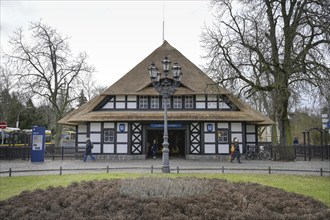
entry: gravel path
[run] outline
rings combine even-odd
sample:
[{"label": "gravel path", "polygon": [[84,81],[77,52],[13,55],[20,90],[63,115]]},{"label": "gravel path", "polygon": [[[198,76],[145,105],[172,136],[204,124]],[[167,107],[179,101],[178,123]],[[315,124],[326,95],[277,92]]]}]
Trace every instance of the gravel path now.
[{"label": "gravel path", "polygon": [[[8,170],[12,170],[11,176],[32,175],[58,174],[62,172],[62,174],[75,173],[98,172],[118,172],[155,173],[161,173],[161,158],[156,159],[138,160],[101,160],[84,162],[81,160],[56,160],[46,159],[45,162],[37,163],[24,160],[0,160],[0,176],[9,176]],[[232,163],[222,160],[188,160],[177,158],[170,158],[170,163],[171,173],[228,173],[260,173],[267,174],[271,171],[271,174],[284,173],[299,175],[321,175],[321,169],[323,176],[330,176],[330,160],[319,161],[321,160],[285,162],[273,161],[243,160],[239,165],[236,160]],[[63,171],[60,171],[61,166]]]}]

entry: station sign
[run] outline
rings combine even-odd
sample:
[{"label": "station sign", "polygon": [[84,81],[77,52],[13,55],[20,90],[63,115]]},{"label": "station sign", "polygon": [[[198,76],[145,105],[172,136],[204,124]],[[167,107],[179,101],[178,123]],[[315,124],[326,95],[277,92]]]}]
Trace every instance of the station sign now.
[{"label": "station sign", "polygon": [[45,140],[45,127],[33,127],[32,130],[32,138],[31,157],[31,162],[44,162],[44,158]]}]

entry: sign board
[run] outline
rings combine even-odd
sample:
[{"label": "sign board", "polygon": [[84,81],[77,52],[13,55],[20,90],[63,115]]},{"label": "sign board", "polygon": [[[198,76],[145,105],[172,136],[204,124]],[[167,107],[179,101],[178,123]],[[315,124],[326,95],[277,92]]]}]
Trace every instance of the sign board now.
[{"label": "sign board", "polygon": [[44,162],[44,158],[45,140],[45,127],[33,127],[32,130],[32,138],[31,157],[31,162]]},{"label": "sign board", "polygon": [[330,128],[329,127],[329,119],[327,114],[322,114],[322,129]]},{"label": "sign board", "polygon": [[[182,128],[183,127],[182,124],[168,124],[168,128]],[[149,127],[154,128],[164,128],[164,124],[158,124],[154,123],[149,125],[151,126]]]},{"label": "sign board", "polygon": [[0,129],[6,129],[7,127],[7,122],[0,122]]}]

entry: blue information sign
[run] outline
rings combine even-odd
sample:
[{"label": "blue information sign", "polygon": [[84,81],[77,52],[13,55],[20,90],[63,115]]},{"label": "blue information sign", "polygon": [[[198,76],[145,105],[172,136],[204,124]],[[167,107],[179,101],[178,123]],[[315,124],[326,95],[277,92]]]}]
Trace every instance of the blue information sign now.
[{"label": "blue information sign", "polygon": [[[154,128],[164,128],[164,124],[160,124],[154,123],[149,125],[151,126],[149,127]],[[176,123],[178,124],[168,124],[168,128],[182,128],[182,124]]]},{"label": "blue information sign", "polygon": [[327,123],[327,127],[330,128],[330,119]]},{"label": "blue information sign", "polygon": [[45,127],[33,127],[32,130],[32,138],[31,157],[31,162],[44,162],[44,158],[45,140]]}]

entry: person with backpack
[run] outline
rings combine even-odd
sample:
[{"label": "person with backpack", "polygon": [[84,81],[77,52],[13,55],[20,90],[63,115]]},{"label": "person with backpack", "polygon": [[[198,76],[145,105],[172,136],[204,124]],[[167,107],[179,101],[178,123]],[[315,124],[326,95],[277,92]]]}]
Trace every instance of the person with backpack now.
[{"label": "person with backpack", "polygon": [[241,156],[238,142],[238,138],[236,136],[233,140],[234,150],[231,157],[230,162],[232,163],[235,158],[237,157],[238,164],[239,163],[241,163],[240,158]]},{"label": "person with backpack", "polygon": [[84,156],[83,161],[86,162],[88,155],[90,156],[93,161],[95,161],[95,157],[92,154],[93,144],[89,138],[87,138],[86,141],[86,145],[85,152]]}]

